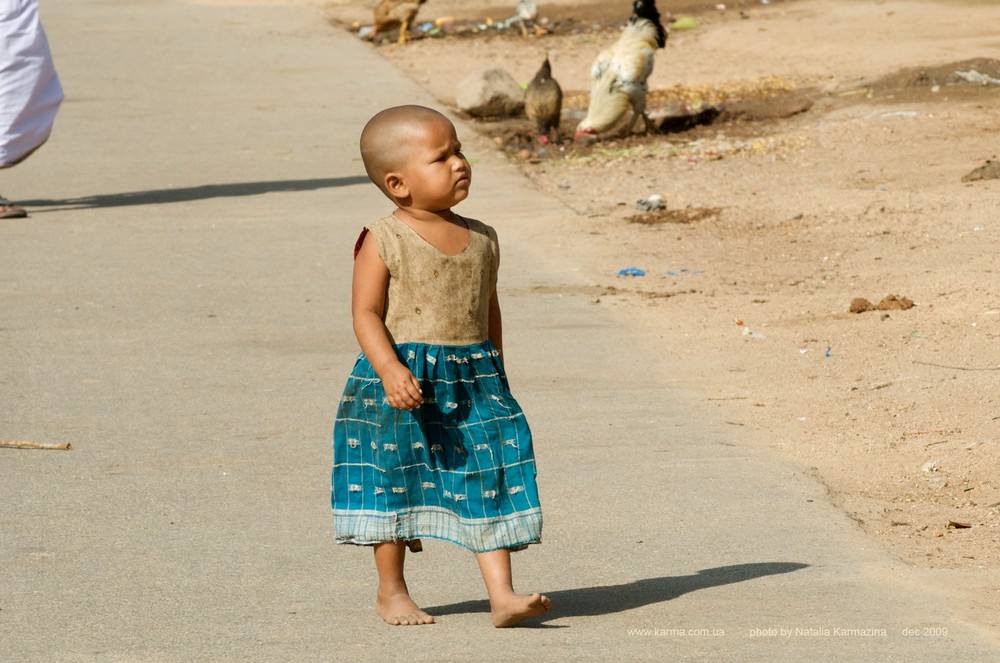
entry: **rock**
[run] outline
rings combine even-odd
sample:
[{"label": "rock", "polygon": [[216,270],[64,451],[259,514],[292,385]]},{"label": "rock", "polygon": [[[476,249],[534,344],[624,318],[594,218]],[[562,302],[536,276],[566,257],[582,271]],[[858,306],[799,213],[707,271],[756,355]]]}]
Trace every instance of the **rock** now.
[{"label": "rock", "polygon": [[873,310],[875,310],[875,306],[867,299],[858,297],[851,300],[850,307],[850,313],[861,313]]},{"label": "rock", "polygon": [[493,118],[512,117],[522,114],[524,107],[524,91],[512,76],[506,71],[500,68],[492,68],[479,71],[468,76],[459,83],[456,99],[457,106],[461,111],[478,118]]},{"label": "rock", "polygon": [[914,307],[914,303],[909,297],[900,297],[896,295],[887,295],[876,305],[864,298],[854,298],[850,304],[850,313],[861,313],[876,310],[882,311],[893,310],[907,310]]},{"label": "rock", "polygon": [[962,178],[962,182],[969,182],[993,179],[1000,179],[1000,162],[988,160],[985,164],[971,171]]},{"label": "rock", "polygon": [[892,310],[907,310],[914,307],[914,302],[908,297],[901,297],[894,295],[888,295],[880,301],[876,308],[881,311]]}]

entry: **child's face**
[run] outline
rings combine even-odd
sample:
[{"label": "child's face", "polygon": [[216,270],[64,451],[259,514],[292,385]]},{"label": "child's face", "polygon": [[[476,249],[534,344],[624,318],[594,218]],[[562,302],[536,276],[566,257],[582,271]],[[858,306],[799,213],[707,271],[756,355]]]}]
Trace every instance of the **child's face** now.
[{"label": "child's face", "polygon": [[408,188],[412,207],[433,212],[450,208],[468,197],[471,183],[471,167],[461,150],[454,126],[445,118],[428,120],[423,127],[423,131],[409,139],[408,159],[402,170],[403,179]]}]

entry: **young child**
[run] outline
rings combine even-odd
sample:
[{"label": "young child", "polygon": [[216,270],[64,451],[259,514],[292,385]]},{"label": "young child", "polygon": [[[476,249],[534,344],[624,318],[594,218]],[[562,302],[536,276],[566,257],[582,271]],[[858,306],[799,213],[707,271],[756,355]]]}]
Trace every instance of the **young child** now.
[{"label": "young child", "polygon": [[348,380],[335,420],[332,504],[336,542],[373,546],[379,583],[375,610],[387,623],[395,625],[429,624],[435,621],[410,598],[403,572],[406,548],[419,552],[421,536],[451,541],[474,552],[488,592],[494,627],[507,627],[550,610],[550,600],[537,593],[524,595],[513,592],[510,552],[540,541],[542,519],[536,486],[531,434],[521,409],[510,393],[502,362],[502,323],[496,288],[499,251],[495,230],[479,221],[458,216],[451,208],[468,197],[472,172],[451,122],[439,112],[412,104],[387,109],[372,117],[361,134],[361,152],[368,176],[397,207],[392,214],[365,227],[355,247],[352,299],[354,329],[362,351]]}]

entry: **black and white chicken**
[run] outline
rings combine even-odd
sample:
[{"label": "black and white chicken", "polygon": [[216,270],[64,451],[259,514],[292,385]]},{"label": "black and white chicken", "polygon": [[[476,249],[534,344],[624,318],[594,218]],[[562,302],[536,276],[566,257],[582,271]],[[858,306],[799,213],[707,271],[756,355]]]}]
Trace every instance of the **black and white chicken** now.
[{"label": "black and white chicken", "polygon": [[615,44],[598,55],[592,66],[590,99],[587,115],[577,128],[574,138],[587,134],[596,134],[606,132],[619,126],[631,111],[631,116],[624,128],[629,133],[640,117],[644,120],[647,131],[651,129],[650,120],[645,114],[646,98],[648,91],[647,80],[653,69],[655,51],[665,46],[667,36],[654,0],[635,0],[632,14],[624,31]]},{"label": "black and white chicken", "polygon": [[515,9],[515,15],[505,21],[505,27],[518,26],[523,37],[529,35],[529,27],[534,28],[535,33],[539,35],[544,34],[547,32],[536,23],[539,15],[539,9],[535,0],[520,0]]}]

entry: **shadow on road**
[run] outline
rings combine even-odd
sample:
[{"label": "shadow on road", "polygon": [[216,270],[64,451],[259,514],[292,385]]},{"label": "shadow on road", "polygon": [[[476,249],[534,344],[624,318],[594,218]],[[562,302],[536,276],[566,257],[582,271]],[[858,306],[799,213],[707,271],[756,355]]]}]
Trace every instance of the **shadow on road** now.
[{"label": "shadow on road", "polygon": [[351,176],[347,177],[237,183],[170,189],[161,189],[111,194],[103,194],[67,199],[18,200],[18,204],[27,208],[33,213],[57,211],[185,202],[224,197],[238,197],[280,192],[298,192],[371,183],[367,176]]},{"label": "shadow on road", "polygon": [[[762,577],[788,573],[807,568],[808,564],[784,562],[770,562],[733,565],[702,570],[693,575],[651,578],[621,584],[550,591],[543,592],[553,601],[554,610],[543,617],[530,621],[529,626],[557,618],[606,615],[675,599],[687,593],[719,586],[747,581]],[[489,603],[485,599],[425,608],[428,613],[435,616],[476,612],[489,612]]]}]

